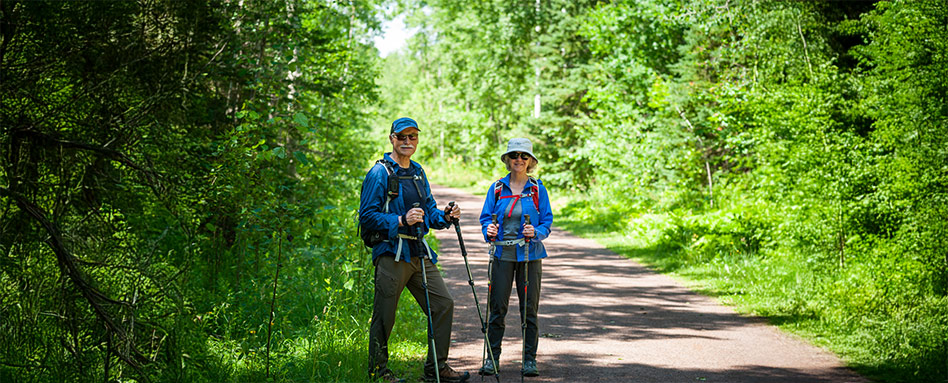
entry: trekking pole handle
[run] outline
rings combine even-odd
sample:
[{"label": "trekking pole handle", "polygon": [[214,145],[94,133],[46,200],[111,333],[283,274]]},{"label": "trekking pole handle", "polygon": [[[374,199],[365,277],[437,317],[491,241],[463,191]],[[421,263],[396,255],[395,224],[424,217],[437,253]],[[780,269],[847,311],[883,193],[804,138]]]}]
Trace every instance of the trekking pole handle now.
[{"label": "trekking pole handle", "polygon": [[[495,214],[491,214],[491,223],[495,225],[497,225],[498,224],[497,215]],[[496,235],[490,238],[493,240],[496,240]],[[499,228],[498,226],[498,230],[499,232]]]},{"label": "trekking pole handle", "polygon": [[[422,229],[420,223],[420,222],[415,224],[414,225],[416,229],[416,233],[418,241],[420,242],[421,240],[422,232],[421,234]],[[421,207],[419,202],[415,202],[414,204],[413,202],[412,208],[417,208]]]},{"label": "trekking pole handle", "polygon": [[455,204],[455,201],[450,201],[444,211],[446,223],[447,221],[449,225],[452,223],[457,223],[457,220],[449,216],[449,209],[453,212]]},{"label": "trekking pole handle", "polygon": [[[530,216],[529,214],[525,214],[524,216],[525,220],[525,226],[531,224]],[[526,237],[525,235],[525,240],[526,242],[530,242],[530,239],[533,237]]]}]

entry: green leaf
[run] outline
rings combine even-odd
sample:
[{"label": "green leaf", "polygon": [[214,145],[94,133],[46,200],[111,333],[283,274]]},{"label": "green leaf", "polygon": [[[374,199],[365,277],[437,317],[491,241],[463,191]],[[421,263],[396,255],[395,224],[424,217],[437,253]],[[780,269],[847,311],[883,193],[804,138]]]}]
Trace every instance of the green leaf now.
[{"label": "green leaf", "polygon": [[293,120],[299,125],[304,128],[308,128],[309,126],[309,120],[307,116],[303,113],[299,112],[294,115],[294,116]]},{"label": "green leaf", "polygon": [[309,165],[310,161],[308,159],[305,154],[300,151],[294,151],[293,154],[294,158],[300,163],[304,165]]},{"label": "green leaf", "polygon": [[272,153],[276,156],[282,159],[286,157],[286,153],[284,148],[280,146],[278,146],[272,150]]}]

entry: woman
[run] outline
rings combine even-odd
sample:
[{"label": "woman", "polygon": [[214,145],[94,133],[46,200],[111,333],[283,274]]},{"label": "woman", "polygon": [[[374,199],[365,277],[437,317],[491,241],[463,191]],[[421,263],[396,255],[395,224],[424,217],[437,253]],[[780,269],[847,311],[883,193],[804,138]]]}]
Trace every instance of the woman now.
[{"label": "woman", "polygon": [[520,304],[521,324],[526,321],[521,373],[525,376],[538,376],[539,372],[536,364],[538,337],[538,311],[543,259],[547,256],[542,241],[550,235],[553,217],[547,192],[542,182],[530,176],[538,162],[532,151],[532,144],[527,138],[515,138],[510,140],[501,158],[509,172],[507,176],[492,184],[485,201],[480,217],[484,238],[492,244],[490,254],[488,305],[489,311],[488,336],[491,350],[480,371],[483,376],[496,374],[505,327],[505,322],[512,285],[515,280]]}]

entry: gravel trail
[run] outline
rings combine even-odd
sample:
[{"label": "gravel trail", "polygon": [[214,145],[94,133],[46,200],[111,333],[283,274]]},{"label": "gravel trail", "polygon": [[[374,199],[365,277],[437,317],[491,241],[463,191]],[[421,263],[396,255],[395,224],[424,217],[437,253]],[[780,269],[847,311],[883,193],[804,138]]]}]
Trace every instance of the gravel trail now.
[{"label": "gravel trail", "polygon": [[[539,316],[541,337],[537,359],[541,376],[524,380],[532,382],[869,382],[850,370],[833,354],[783,332],[759,319],[738,314],[712,298],[695,293],[672,279],[616,254],[593,241],[577,237],[555,227],[552,234],[545,242],[549,257],[544,260]],[[454,226],[435,232],[441,242],[440,263],[456,303],[450,362],[455,369],[472,372],[472,382],[482,381],[475,373],[482,359],[483,339]],[[484,200],[460,190],[431,185],[440,208],[453,199],[462,207],[461,227],[480,304],[484,311],[487,291],[487,247],[482,239],[477,219]],[[504,351],[499,360],[501,382],[519,381],[521,339],[518,301],[515,292],[511,298],[503,347]]]}]

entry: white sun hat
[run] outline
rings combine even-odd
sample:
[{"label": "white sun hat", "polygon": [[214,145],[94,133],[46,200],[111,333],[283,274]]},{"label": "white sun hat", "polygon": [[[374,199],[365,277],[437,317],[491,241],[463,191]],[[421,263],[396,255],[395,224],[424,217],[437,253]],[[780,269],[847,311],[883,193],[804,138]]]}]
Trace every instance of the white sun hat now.
[{"label": "white sun hat", "polygon": [[508,142],[507,146],[507,150],[502,154],[501,158],[512,152],[523,152],[528,154],[536,160],[537,158],[532,151],[532,144],[530,140],[526,138],[513,138]]}]

